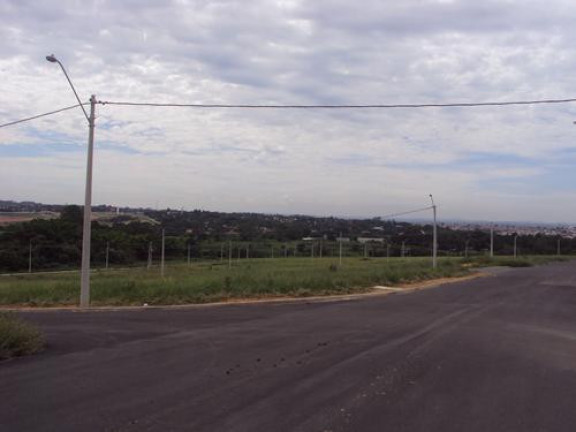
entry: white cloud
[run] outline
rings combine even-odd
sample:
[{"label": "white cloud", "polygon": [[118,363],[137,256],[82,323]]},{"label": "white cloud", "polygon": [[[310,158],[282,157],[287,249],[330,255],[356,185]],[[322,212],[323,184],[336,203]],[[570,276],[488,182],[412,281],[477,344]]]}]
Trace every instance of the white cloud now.
[{"label": "white cloud", "polygon": [[[75,99],[57,66],[44,61],[44,56],[53,52],[63,61],[84,100],[93,92],[101,100],[259,104],[393,103],[504,100],[573,97],[576,79],[573,75],[576,7],[569,0],[538,1],[363,1],[361,5],[342,0],[294,1],[91,1],[4,1],[0,5],[2,47],[0,123],[75,103]],[[528,107],[368,111],[267,111],[224,109],[98,107],[96,171],[107,182],[96,180],[94,195],[100,201],[152,206],[159,199],[164,205],[214,209],[375,215],[422,204],[430,191],[449,204],[449,217],[476,217],[479,210],[487,216],[525,219],[530,202],[535,215],[554,190],[535,193],[529,201],[513,186],[504,200],[494,190],[494,182],[504,189],[511,177],[529,186],[554,173],[554,156],[574,148],[576,105]],[[0,152],[0,196],[54,202],[82,202],[83,155],[76,148],[87,140],[87,127],[81,112],[68,112],[16,127],[0,129],[0,146],[26,145],[31,148],[64,144],[76,149],[73,153],[59,151],[52,156],[15,157]],[[50,168],[61,158],[76,166],[75,171]],[[470,193],[486,200],[477,210],[467,202]],[[570,220],[574,208],[556,211],[554,218]],[[471,164],[465,160],[482,153],[491,163]],[[558,177],[547,182],[568,182],[574,178]]]}]

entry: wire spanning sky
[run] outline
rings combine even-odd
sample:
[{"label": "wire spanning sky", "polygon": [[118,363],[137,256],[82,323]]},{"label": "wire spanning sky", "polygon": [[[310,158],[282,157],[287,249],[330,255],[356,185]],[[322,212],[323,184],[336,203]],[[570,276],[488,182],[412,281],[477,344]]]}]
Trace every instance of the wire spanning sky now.
[{"label": "wire spanning sky", "polygon": [[[83,101],[95,94],[99,100],[161,103],[257,105],[384,105],[456,103],[575,98],[576,5],[572,1],[490,0],[481,1],[409,0],[390,2],[368,0],[358,3],[340,0],[290,1],[252,0],[192,1],[46,1],[0,0],[1,35],[0,58],[0,124],[75,104],[75,98],[58,66],[44,60],[52,52],[64,63]],[[371,217],[428,205],[428,193],[433,193],[443,218],[576,222],[576,103],[550,105],[379,110],[202,110],[104,105],[97,107],[94,202],[135,206]],[[0,130],[0,199],[29,200],[54,203],[82,203],[87,125],[80,108]]]}]

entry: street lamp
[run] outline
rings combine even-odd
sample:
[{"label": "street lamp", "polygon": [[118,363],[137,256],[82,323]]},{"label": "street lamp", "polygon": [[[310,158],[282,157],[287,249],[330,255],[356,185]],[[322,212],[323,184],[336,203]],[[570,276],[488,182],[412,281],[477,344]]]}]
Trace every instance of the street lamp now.
[{"label": "street lamp", "polygon": [[434,224],[433,225],[433,261],[432,259],[433,268],[437,268],[437,207],[435,204],[432,194],[429,194],[432,203],[433,215]]},{"label": "street lamp", "polygon": [[89,307],[90,299],[90,272],[91,216],[92,174],[95,119],[95,112],[96,98],[93,94],[90,99],[90,115],[88,115],[62,63],[53,55],[46,56],[46,60],[50,62],[59,64],[74,93],[75,96],[88,122],[89,128],[89,133],[86,178],[83,229],[82,253],[81,276],[81,284],[80,307]]}]

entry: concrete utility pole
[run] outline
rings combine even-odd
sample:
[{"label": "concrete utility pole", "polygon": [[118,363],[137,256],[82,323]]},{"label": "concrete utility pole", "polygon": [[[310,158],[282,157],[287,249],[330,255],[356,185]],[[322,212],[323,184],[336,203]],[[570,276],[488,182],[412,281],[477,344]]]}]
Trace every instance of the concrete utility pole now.
[{"label": "concrete utility pole", "polygon": [[58,63],[70,85],[79,104],[88,122],[89,129],[86,176],[83,231],[82,251],[81,280],[80,307],[84,308],[89,307],[90,301],[90,269],[91,235],[91,217],[92,183],[93,153],[94,142],[95,114],[96,97],[93,94],[90,99],[90,115],[88,115],[62,63],[53,55],[46,56],[46,60],[53,63]]},{"label": "concrete utility pole", "polygon": [[96,99],[93,94],[90,99],[89,135],[88,147],[86,179],[83,230],[82,266],[81,287],[81,291],[80,306],[88,308],[90,304],[90,264],[91,242],[91,213],[93,166],[94,133],[95,125],[95,109]]},{"label": "concrete utility pole", "polygon": [[164,278],[165,272],[165,229],[162,229],[161,249],[161,277]]},{"label": "concrete utility pole", "polygon": [[494,256],[494,229],[495,228],[491,227],[490,232],[490,257],[493,258]]},{"label": "concrete utility pole", "polygon": [[438,249],[437,232],[437,207],[435,204],[432,193],[431,195],[430,193],[430,198],[432,202],[433,216],[433,241],[432,262],[433,268],[437,268],[437,253]]},{"label": "concrete utility pole", "polygon": [[29,265],[28,272],[31,273],[32,273],[32,241],[30,238],[29,245]]},{"label": "concrete utility pole", "polygon": [[513,255],[515,260],[517,257],[517,241],[518,235],[515,235],[514,238],[514,246],[513,251],[514,249]]},{"label": "concrete utility pole", "polygon": [[107,241],[106,246],[105,264],[105,269],[108,270],[109,266],[109,241]]}]

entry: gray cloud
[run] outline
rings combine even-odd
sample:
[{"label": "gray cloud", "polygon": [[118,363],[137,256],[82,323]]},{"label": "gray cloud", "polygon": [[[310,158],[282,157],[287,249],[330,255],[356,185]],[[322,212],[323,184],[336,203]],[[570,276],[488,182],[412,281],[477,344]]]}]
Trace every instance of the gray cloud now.
[{"label": "gray cloud", "polygon": [[[573,97],[576,86],[574,47],[576,8],[569,0],[496,1],[405,0],[401,2],[325,0],[303,1],[93,0],[0,1],[1,34],[0,66],[3,103],[0,107],[0,122],[75,102],[60,71],[42,59],[53,51],[65,64],[84,99],[92,92],[104,100],[225,103],[354,104],[499,100]],[[102,199],[146,204],[145,190],[138,181],[166,169],[172,173],[159,179],[152,194],[171,189],[169,206],[200,206],[232,210],[287,210],[280,197],[287,197],[291,212],[379,214],[374,202],[387,202],[387,211],[421,200],[431,191],[451,202],[454,217],[463,217],[479,209],[469,203],[470,194],[482,195],[492,210],[504,204],[507,219],[514,213],[513,200],[493,186],[511,177],[530,186],[555,170],[557,160],[550,156],[560,152],[573,160],[575,105],[541,107],[321,112],[156,109],[98,106],[97,140],[104,143],[99,168],[104,178],[113,178],[124,186],[122,194],[101,183]],[[26,126],[0,130],[0,145],[16,144],[38,146],[43,143],[86,142],[81,113],[68,113],[35,122],[33,130]],[[54,168],[31,157],[25,160],[39,172],[26,180],[8,166],[16,162],[2,155],[0,146],[0,184],[9,184],[8,198],[48,200],[38,194],[41,176],[51,176]],[[62,172],[55,177],[51,200],[73,193],[63,182],[75,179]],[[252,179],[241,190],[251,199],[236,201],[228,183],[235,178]],[[211,180],[209,191],[196,190],[191,199],[181,185],[201,182],[207,175]],[[488,154],[488,164],[460,166],[478,153]],[[569,219],[576,208],[566,208],[562,216]],[[573,181],[560,176],[547,183]],[[518,202],[527,203],[527,197],[517,193]],[[347,184],[335,193],[334,183]]]}]

